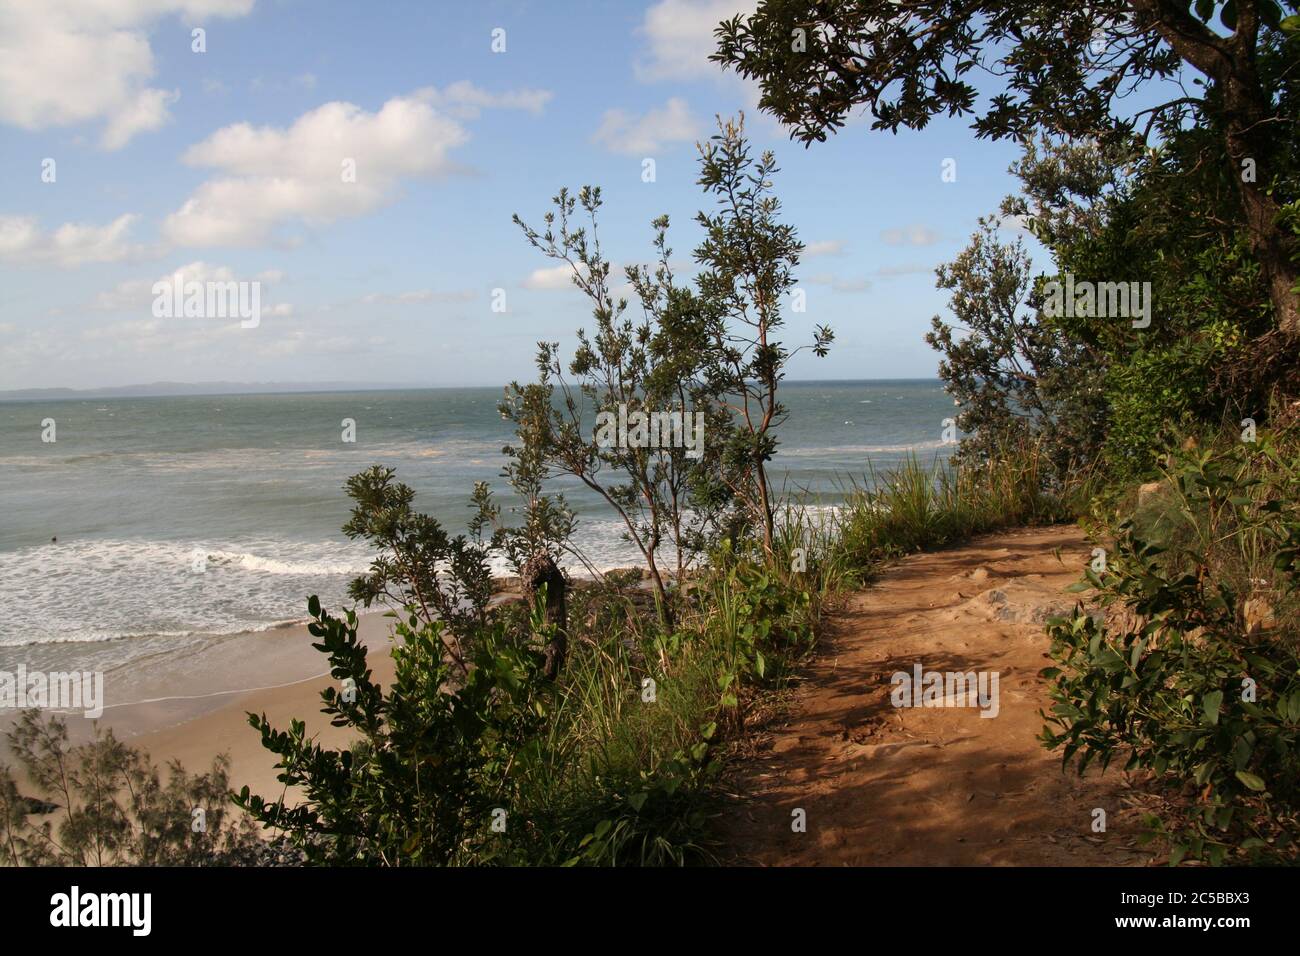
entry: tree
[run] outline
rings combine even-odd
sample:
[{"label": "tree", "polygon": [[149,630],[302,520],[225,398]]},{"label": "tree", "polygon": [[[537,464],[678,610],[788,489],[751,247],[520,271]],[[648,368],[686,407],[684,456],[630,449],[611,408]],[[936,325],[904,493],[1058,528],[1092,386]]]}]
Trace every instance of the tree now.
[{"label": "tree", "polygon": [[[1279,219],[1284,206],[1295,199],[1296,112],[1286,108],[1286,87],[1296,79],[1300,20],[1273,0],[1107,0],[1086,4],[1016,0],[765,0],[751,17],[739,15],[719,25],[716,61],[762,83],[760,106],[782,119],[806,145],[842,127],[851,109],[866,107],[875,129],[923,128],[933,116],[975,114],[977,92],[968,77],[977,67],[1004,82],[972,124],[979,138],[1027,137],[1040,133],[1118,141],[1136,137],[1145,143],[1153,131],[1200,123],[1220,131],[1204,157],[1230,172],[1238,195],[1238,215],[1263,274],[1278,326],[1290,336],[1300,335],[1294,236]],[[1182,95],[1130,115],[1122,114],[1123,100],[1143,85],[1180,80],[1189,66],[1210,81],[1202,95]],[[1219,28],[1211,26],[1217,7]]]},{"label": "tree", "polygon": [[101,733],[96,723],[93,738],[79,744],[70,744],[66,720],[25,709],[6,736],[9,749],[43,799],[23,796],[9,767],[0,762],[0,859],[13,866],[167,866],[240,865],[258,858],[263,845],[248,817],[232,812],[229,801],[229,757],[215,756],[207,773],[188,774],[177,760],[168,763],[166,783],[150,756],[116,739],[111,730]]},{"label": "tree", "polygon": [[1009,446],[1026,441],[1040,441],[1060,480],[1092,459],[1104,437],[1104,370],[1097,353],[1063,334],[1037,308],[1029,257],[1020,238],[1006,243],[998,235],[999,217],[982,218],[970,243],[953,262],[939,267],[937,286],[951,292],[950,306],[957,322],[955,327],[934,316],[926,341],[943,355],[938,374],[961,409],[956,424],[968,437],[962,441],[961,455],[980,459],[996,457]]},{"label": "tree", "polygon": [[755,161],[744,134],[743,115],[736,121],[719,121],[719,133],[702,145],[700,185],[717,198],[718,212],[700,212],[696,219],[706,233],[694,256],[704,269],[697,278],[699,295],[705,304],[710,351],[707,371],[718,394],[724,396],[736,421],[727,449],[723,476],[762,532],[764,554],[773,554],[774,506],[767,465],[777,450],[775,430],[786,417],[786,407],[778,400],[778,388],[791,357],[807,346],[819,357],[826,356],[834,335],[827,326],[816,327],[812,344],[789,351],[775,335],[784,325],[785,296],[796,284],[793,272],[803,248],[792,226],[779,222],[780,203],[773,191],[772,177],[778,170],[773,153],[766,151]]},{"label": "tree", "polygon": [[[646,564],[663,621],[671,623],[674,617],[659,557],[665,536],[674,534],[679,577],[690,545],[682,531],[692,473],[702,467],[707,451],[707,423],[714,401],[700,374],[706,352],[702,324],[681,319],[693,310],[693,300],[682,296],[673,283],[666,242],[667,216],[654,221],[658,269],[630,267],[626,274],[641,296],[645,314],[639,322],[626,317],[627,299],[615,296],[610,280],[611,264],[601,250],[597,215],[602,203],[600,188],[587,186],[574,195],[562,188],[540,232],[514,216],[530,245],[570,267],[573,283],[591,301],[594,330],[578,329],[576,351],[566,367],[556,342],[538,343],[538,382],[523,386],[512,383],[501,406],[502,415],[514,423],[523,443],[505,450],[519,462],[534,456],[541,467],[576,478],[605,501],[622,519],[626,538],[634,543]],[[579,206],[588,219],[584,226],[570,224]],[[708,520],[708,508],[696,513]]]}]

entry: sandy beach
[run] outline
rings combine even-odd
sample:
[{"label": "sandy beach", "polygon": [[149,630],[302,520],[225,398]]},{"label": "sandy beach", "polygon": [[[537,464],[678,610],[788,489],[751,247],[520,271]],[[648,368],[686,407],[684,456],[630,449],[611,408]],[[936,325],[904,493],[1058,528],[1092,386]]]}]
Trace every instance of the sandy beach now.
[{"label": "sandy beach", "polygon": [[[101,731],[111,729],[118,738],[148,752],[159,766],[178,759],[188,772],[204,772],[217,754],[225,752],[231,759],[230,785],[236,790],[245,785],[269,799],[283,788],[276,780],[275,757],[262,747],[259,735],[248,723],[247,713],[265,713],[276,727],[287,728],[291,719],[298,718],[325,743],[339,743],[346,739],[347,731],[333,727],[321,712],[320,691],[331,684],[325,656],[310,647],[313,640],[304,623],[271,630],[219,638],[179,660],[160,660],[146,673],[109,673],[105,679],[106,707],[96,723],[80,715],[64,715],[73,741],[85,740],[98,722]],[[367,646],[374,679],[385,685],[393,675],[389,633],[392,620],[381,612],[359,615],[358,635]],[[0,715],[0,732],[8,729],[17,715],[9,711]]]}]

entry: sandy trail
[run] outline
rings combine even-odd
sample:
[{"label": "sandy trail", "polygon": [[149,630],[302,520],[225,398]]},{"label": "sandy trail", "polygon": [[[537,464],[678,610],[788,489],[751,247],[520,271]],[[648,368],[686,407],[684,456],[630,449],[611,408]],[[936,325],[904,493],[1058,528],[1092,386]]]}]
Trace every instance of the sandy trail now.
[{"label": "sandy trail", "polygon": [[[1118,767],[1078,777],[1036,741],[1049,698],[1037,671],[1049,664],[1043,620],[1072,606],[1076,597],[1062,590],[1078,579],[1092,548],[1077,527],[1054,527],[998,533],[946,551],[909,556],[851,599],[834,618],[822,648],[787,710],[772,721],[752,758],[742,761],[728,787],[737,795],[718,823],[736,861],[769,865],[1132,865],[1145,863],[1151,855],[1136,846],[1136,813],[1126,807],[1127,788]],[[1000,708],[996,718],[981,718],[974,708],[897,708],[890,703],[891,675],[919,662],[926,671],[998,672]],[[1107,833],[1093,833],[1094,807],[1106,810]],[[806,833],[792,831],[792,810],[806,811]]]}]

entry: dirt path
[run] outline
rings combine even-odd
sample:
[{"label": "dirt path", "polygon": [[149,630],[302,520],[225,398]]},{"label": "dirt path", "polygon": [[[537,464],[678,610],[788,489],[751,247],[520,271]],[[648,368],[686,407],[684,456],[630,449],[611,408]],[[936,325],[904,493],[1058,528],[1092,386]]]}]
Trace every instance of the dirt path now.
[{"label": "dirt path", "polygon": [[[1126,804],[1127,789],[1119,769],[1079,776],[1061,771],[1059,757],[1043,750],[1037,739],[1048,698],[1038,671],[1048,665],[1043,620],[1072,606],[1075,597],[1062,589],[1077,580],[1092,548],[1077,527],[1057,527],[996,534],[950,550],[908,557],[856,596],[837,614],[819,656],[786,712],[772,721],[752,758],[742,762],[729,788],[737,795],[719,823],[737,861],[770,865],[1132,865],[1145,863],[1151,855],[1136,846],[1136,815]],[[891,702],[891,675],[920,663],[925,671],[999,673],[998,714],[990,719],[971,707],[895,707]],[[1093,833],[1093,808],[1106,810],[1107,833]],[[792,831],[792,810],[806,812],[806,833]]]}]

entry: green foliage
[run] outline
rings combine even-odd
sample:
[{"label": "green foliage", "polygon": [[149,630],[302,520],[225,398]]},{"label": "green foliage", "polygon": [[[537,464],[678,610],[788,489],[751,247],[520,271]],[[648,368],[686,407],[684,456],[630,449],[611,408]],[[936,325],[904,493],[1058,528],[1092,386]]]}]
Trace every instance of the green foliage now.
[{"label": "green foliage", "polygon": [[706,236],[694,252],[702,270],[697,280],[701,299],[708,304],[709,377],[727,401],[736,424],[726,435],[723,481],[743,505],[751,524],[761,532],[764,554],[772,555],[776,506],[766,466],[777,449],[776,428],[786,419],[786,409],[777,394],[791,357],[807,347],[819,358],[827,355],[834,334],[827,326],[816,326],[811,344],[791,350],[776,336],[784,324],[785,297],[795,284],[794,271],[803,248],[792,226],[779,221],[780,202],[773,190],[773,178],[779,170],[772,152],[766,150],[755,160],[744,133],[743,114],[738,121],[719,121],[719,132],[701,146],[700,185],[718,201],[716,213],[700,212],[696,218]]},{"label": "green foliage", "polygon": [[[512,646],[498,630],[484,629],[470,647],[467,674],[448,664],[441,621],[423,622],[414,613],[396,623],[395,680],[387,690],[373,682],[365,648],[356,637],[356,614],[349,610],[343,620],[332,616],[311,597],[313,647],[328,656],[331,676],[341,684],[322,691],[323,710],[333,726],[350,728],[357,742],[339,749],[326,748],[307,736],[304,723],[294,719],[287,731],[274,729],[265,715],[248,715],[267,749],[277,756],[280,782],[301,789],[305,802],[293,803],[285,795],[272,802],[243,788],[236,801],[265,827],[284,830],[313,862],[335,865],[446,865],[511,859],[510,811],[514,809],[512,769],[535,744],[537,726],[546,713],[545,683],[540,676],[540,657],[529,649]],[[494,819],[504,821],[505,833],[493,831]]]},{"label": "green foliage", "polygon": [[1066,335],[1030,307],[1031,263],[1021,239],[1006,243],[998,237],[998,219],[982,218],[969,246],[952,262],[937,269],[939,287],[953,292],[949,303],[956,321],[953,326],[935,316],[925,341],[942,354],[938,374],[959,407],[955,424],[965,434],[958,456],[978,463],[999,456],[1009,444],[1037,443],[1054,473],[1047,476],[1057,484],[1092,459],[1104,433],[1105,411],[1101,401],[1102,370],[1095,351]]},{"label": "green foliage", "polygon": [[768,565],[735,555],[730,541],[725,541],[713,557],[713,568],[710,584],[711,627],[721,630],[720,640],[734,649],[734,663],[728,673],[735,678],[768,687],[780,686],[815,648],[815,618],[811,593],[800,587],[799,575],[782,576]]},{"label": "green foliage", "polygon": [[1171,864],[1187,858],[1211,862],[1296,860],[1300,825],[1300,750],[1300,661],[1293,635],[1247,625],[1243,612],[1244,595],[1211,570],[1222,562],[1215,552],[1254,533],[1270,539],[1289,588],[1294,586],[1288,543],[1300,540],[1300,516],[1292,499],[1250,494],[1261,483],[1242,474],[1244,450],[1194,455],[1169,477],[1188,524],[1200,530],[1175,552],[1141,540],[1131,523],[1124,522],[1104,572],[1087,571],[1087,586],[1096,590],[1101,608],[1124,611],[1106,618],[1080,610],[1070,619],[1051,621],[1052,655],[1059,665],[1042,671],[1051,682],[1053,703],[1042,738],[1046,747],[1061,750],[1065,764],[1075,761],[1080,773],[1094,760],[1104,766],[1123,756],[1126,768],[1147,771],[1178,798],[1163,817],[1149,819],[1151,830],[1169,840]]},{"label": "green foliage", "polygon": [[[591,301],[594,330],[578,329],[578,345],[566,370],[557,343],[539,343],[536,384],[510,384],[500,410],[515,426],[521,442],[505,449],[512,462],[506,474],[526,472],[541,479],[548,471],[575,477],[613,509],[645,561],[666,621],[671,621],[672,607],[663,573],[661,548],[672,545],[678,577],[699,555],[729,501],[716,478],[723,435],[732,426],[715,385],[706,378],[709,350],[702,304],[690,290],[676,285],[670,263],[667,216],[654,220],[656,266],[630,266],[625,272],[643,307],[639,323],[625,316],[628,301],[615,298],[610,283],[611,265],[601,250],[597,219],[602,203],[600,188],[584,187],[576,195],[560,190],[540,232],[514,216],[530,245],[569,267],[575,284]],[[655,427],[655,441],[623,441],[607,423],[649,414],[672,425]],[[696,415],[703,419],[702,447],[696,446]],[[587,219],[585,226],[572,224],[579,206]]]},{"label": "green foliage", "polygon": [[[807,0],[763,0],[752,15],[737,15],[717,27],[718,47],[712,59],[761,84],[760,107],[774,114],[806,143],[823,140],[859,108],[870,116],[872,129],[924,128],[933,116],[975,114],[972,126],[979,137],[1033,139],[1043,135],[1110,146],[1151,145],[1153,129],[1162,140],[1195,138],[1201,145],[1189,170],[1205,170],[1229,183],[1233,200],[1229,227],[1241,229],[1262,272],[1275,322],[1292,337],[1300,333],[1296,293],[1295,242],[1278,220],[1281,209],[1296,197],[1293,84],[1299,35],[1280,26],[1295,4],[1261,0],[1225,3],[1213,30],[1191,16],[1186,4],[1111,0],[1090,4],[909,0],[903,15],[894,0],[851,0],[830,4]],[[1184,94],[1137,111],[1125,103],[1139,87],[1160,84],[1179,79],[1188,68],[1199,73],[1192,90],[1180,82]],[[1002,89],[981,102],[966,74],[979,70],[1002,79]],[[1270,171],[1266,182],[1242,171],[1246,165]],[[1197,3],[1200,20],[1209,21],[1214,4]],[[1166,184],[1193,197],[1189,182]]]},{"label": "green foliage", "polygon": [[348,479],[345,489],[354,502],[350,520],[342,528],[350,539],[364,539],[381,552],[373,561],[369,573],[351,581],[348,595],[368,608],[377,598],[387,598],[392,605],[410,608],[427,626],[440,622],[437,632],[446,642],[448,651],[462,671],[468,666],[466,639],[485,624],[487,603],[492,593],[491,577],[483,544],[460,536],[450,537],[435,518],[413,510],[414,490],[396,480],[393,468],[374,466]]},{"label": "green foliage", "polygon": [[66,720],[26,709],[7,736],[10,748],[41,798],[23,796],[9,767],[0,763],[0,857],[13,866],[188,866],[227,865],[248,862],[261,844],[249,819],[232,813],[228,800],[228,757],[216,756],[208,773],[191,775],[177,762],[169,763],[166,783],[148,755],[117,740],[111,730],[80,744],[70,744]]}]

